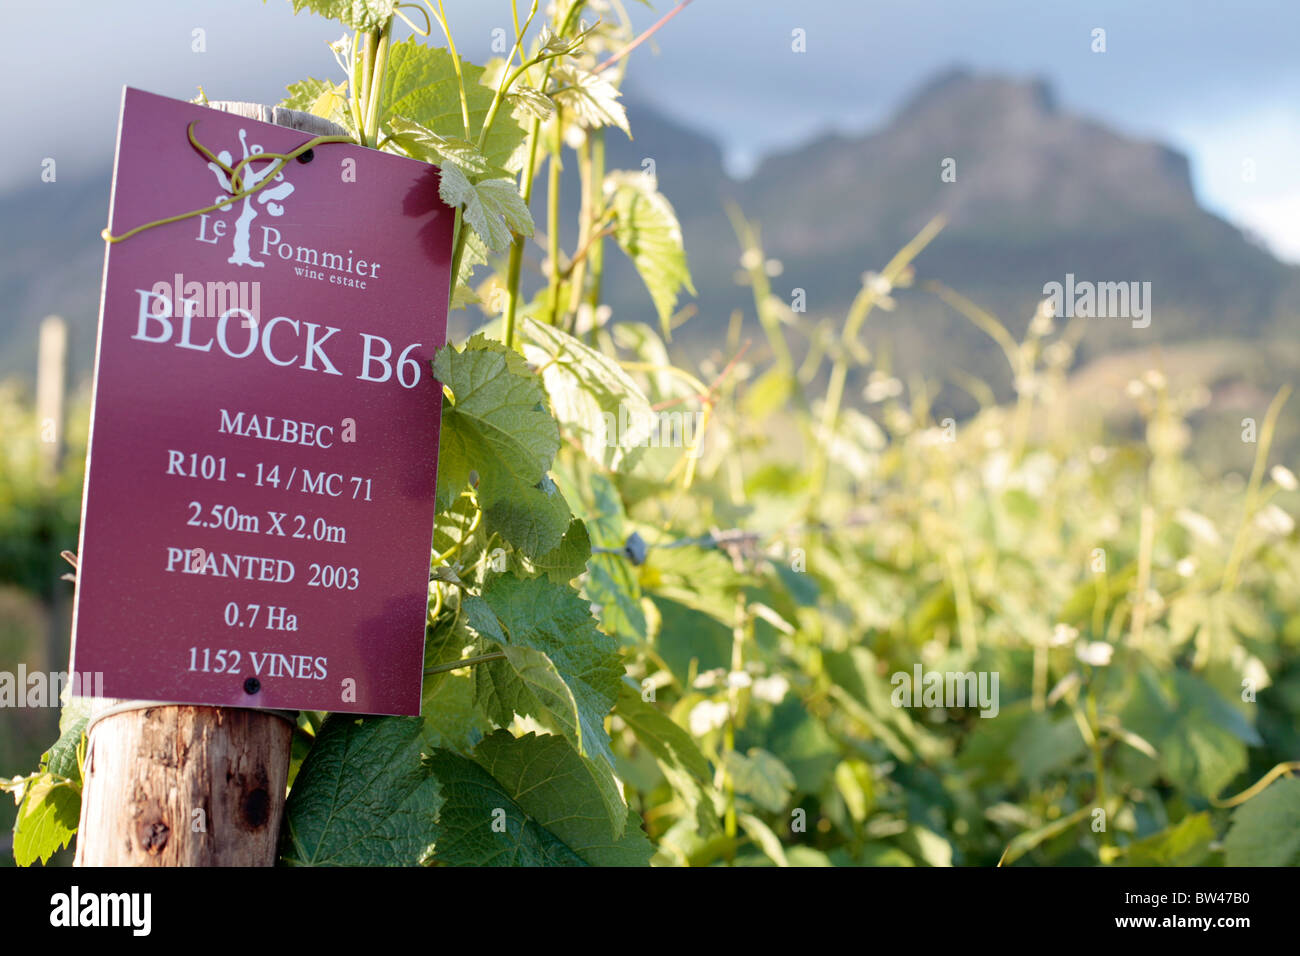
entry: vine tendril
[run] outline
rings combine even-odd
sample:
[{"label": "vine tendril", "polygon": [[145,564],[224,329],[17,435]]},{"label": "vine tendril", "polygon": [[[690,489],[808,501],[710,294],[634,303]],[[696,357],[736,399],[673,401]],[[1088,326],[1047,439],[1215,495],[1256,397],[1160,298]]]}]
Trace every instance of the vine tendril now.
[{"label": "vine tendril", "polygon": [[[351,136],[329,135],[314,137],[287,153],[262,152],[248,155],[233,166],[224,163],[194,136],[195,119],[187,128],[187,137],[194,148],[229,176],[232,193],[229,197],[204,207],[139,225],[119,235],[113,235],[107,227],[101,232],[101,236],[110,243],[118,243],[151,228],[184,220],[215,211],[252,196],[274,180],[275,176],[291,161],[317,146],[332,143],[355,143]],[[241,172],[249,162],[275,160],[278,164],[253,187],[244,190]]]}]

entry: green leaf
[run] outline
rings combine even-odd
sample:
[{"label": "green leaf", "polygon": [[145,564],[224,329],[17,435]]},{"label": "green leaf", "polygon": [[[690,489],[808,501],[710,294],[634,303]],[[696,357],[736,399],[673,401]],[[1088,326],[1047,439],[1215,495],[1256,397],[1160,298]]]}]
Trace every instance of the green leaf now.
[{"label": "green leaf", "polygon": [[1058,836],[1088,817],[1093,808],[1086,805],[1071,813],[1035,829],[1021,833],[1012,840],[1005,851],[999,865],[1009,865],[1041,844]]},{"label": "green leaf", "polygon": [[1300,866],[1300,778],[1291,777],[1276,781],[1261,793],[1234,810],[1229,831],[1224,839],[1225,861],[1227,866]]},{"label": "green leaf", "polygon": [[[1207,796],[1216,794],[1247,766],[1246,744],[1257,745],[1263,742],[1250,722],[1207,683],[1189,672],[1178,670],[1165,676],[1145,667],[1139,674],[1133,696],[1121,715],[1121,724],[1151,743],[1159,754],[1159,769],[1170,781]],[[1125,759],[1146,760],[1139,754]]]},{"label": "green leaf", "polygon": [[737,820],[741,827],[750,838],[774,864],[780,867],[786,867],[790,866],[780,840],[767,824],[760,819],[748,813],[737,814]]},{"label": "green leaf", "polygon": [[550,98],[537,89],[517,83],[508,95],[508,99],[511,104],[513,110],[526,116],[544,121],[554,112],[555,104]]},{"label": "green leaf", "polygon": [[[621,554],[593,553],[583,588],[588,599],[599,608],[602,629],[629,644],[635,644],[647,638],[647,621],[641,606],[641,589],[633,566]],[[594,508],[585,516],[594,546],[620,549],[626,541],[626,516],[617,490],[607,476],[594,472],[590,479],[590,487],[594,497]]]},{"label": "green leaf", "polygon": [[855,759],[847,759],[839,762],[833,772],[836,789],[843,801],[845,809],[852,820],[858,824],[864,823],[875,804],[875,785],[871,769],[865,762]]},{"label": "green leaf", "polygon": [[550,93],[550,98],[566,112],[577,124],[589,129],[605,126],[616,126],[631,138],[630,130],[624,106],[617,100],[621,94],[613,84],[599,75],[570,64],[556,66],[552,71],[552,79],[557,85]]},{"label": "green leaf", "polygon": [[829,734],[821,719],[813,715],[798,694],[787,693],[782,701],[774,706],[766,716],[751,717],[746,728],[756,732],[762,727],[761,737],[749,737],[748,732],[741,736],[742,745],[760,741],[765,748],[777,756],[794,777],[797,790],[802,793],[821,793],[832,781],[832,776],[840,755],[840,746]]},{"label": "green leaf", "polygon": [[729,667],[734,636],[732,629],[718,622],[715,618],[668,598],[652,594],[651,599],[660,619],[660,624],[654,645],[657,657],[665,663],[679,682],[686,685],[692,673]]},{"label": "green leaf", "polygon": [[780,365],[774,365],[755,380],[746,391],[743,401],[745,414],[755,420],[762,420],[787,404],[794,393],[797,385],[797,379],[788,371]]},{"label": "green leaf", "polygon": [[343,714],[329,715],[296,779],[286,806],[281,851],[283,864],[323,866],[420,865],[432,851],[434,828],[443,799],[438,783],[421,758],[424,730],[420,717],[359,717]]},{"label": "green leaf", "polygon": [[604,722],[617,697],[624,669],[614,640],[598,630],[585,603],[570,589],[541,578],[521,578],[501,574],[487,583],[481,599],[465,599],[469,626],[483,638],[499,645],[507,657],[475,668],[477,698],[496,722],[506,726],[516,713],[534,717],[569,740],[579,753],[588,758],[585,773],[601,794],[613,829],[618,832],[627,811],[614,771],[614,760]]},{"label": "green leaf", "polygon": [[544,575],[555,584],[566,584],[585,572],[591,553],[591,542],[585,525],[578,517],[573,517],[559,545],[550,551],[532,560],[515,551],[512,555],[526,576]]},{"label": "green leaf", "polygon": [[604,190],[607,205],[614,212],[615,238],[619,246],[632,261],[651,295],[665,336],[670,336],[669,320],[676,310],[679,293],[683,289],[694,295],[695,291],[687,264],[681,229],[671,203],[656,189],[654,178],[643,172],[615,171],[605,177]]},{"label": "green leaf", "polygon": [[615,360],[581,342],[567,332],[526,317],[521,322],[521,331],[531,344],[525,344],[525,354],[531,363],[540,368],[555,416],[564,429],[578,439],[587,455],[608,469],[615,471],[629,468],[645,449],[656,426],[656,416],[643,392]]},{"label": "green leaf", "polygon": [[453,557],[462,562],[469,564],[485,545],[486,539],[480,522],[475,527],[476,507],[470,496],[462,495],[453,500],[449,506],[438,511],[435,517],[433,551],[439,554],[454,550]]},{"label": "green leaf", "polygon": [[287,88],[287,95],[281,103],[283,107],[309,113],[329,120],[346,129],[351,133],[355,133],[347,99],[347,84],[309,78],[303,81],[292,84]]},{"label": "green leaf", "polygon": [[[390,46],[386,82],[385,115],[403,117],[440,136],[478,142],[481,129],[494,97],[494,91],[481,84],[484,67],[461,61],[470,123],[467,137],[462,116],[459,83],[451,56],[446,49],[424,46],[416,36]],[[522,146],[526,134],[518,122],[504,110],[499,110],[481,152],[489,166],[515,172],[522,166]]]},{"label": "green leaf", "polygon": [[896,847],[873,843],[865,847],[860,854],[861,865],[873,867],[904,867],[911,868],[916,866],[915,860]]},{"label": "green leaf", "polygon": [[624,681],[615,712],[626,724],[642,747],[653,756],[675,794],[686,808],[682,818],[690,822],[694,840],[706,840],[722,832],[715,803],[718,798],[709,764],[688,732],[652,704],[643,700],[635,688]]},{"label": "green leaf", "polygon": [[733,750],[726,753],[724,765],[729,773],[736,793],[748,798],[760,807],[770,812],[778,813],[784,810],[794,790],[795,778],[780,760],[770,753],[759,748],[751,748],[746,755]]},{"label": "green leaf", "polygon": [[334,19],[355,30],[364,31],[376,31],[381,29],[393,16],[398,0],[290,0],[295,14],[305,9],[327,18]]},{"label": "green leaf", "polygon": [[396,115],[387,121],[388,131],[392,141],[413,158],[439,165],[448,162],[455,165],[469,177],[507,177],[507,171],[499,167],[493,166],[475,145],[459,137],[441,135],[412,120]]},{"label": "green leaf", "polygon": [[641,591],[633,566],[619,554],[598,553],[592,555],[583,587],[584,594],[599,610],[601,625],[605,632],[617,636],[626,644],[634,645],[647,639],[648,625],[641,603]]},{"label": "green leaf", "polygon": [[1028,715],[1023,726],[1007,752],[1019,764],[1021,780],[1038,785],[1047,775],[1067,768],[1088,750],[1077,723],[1069,716],[1053,720],[1044,713],[1035,711]]},{"label": "green leaf", "polygon": [[1216,837],[1208,812],[1189,815],[1175,825],[1130,844],[1119,858],[1120,864],[1130,866],[1200,866],[1209,853],[1210,845]]},{"label": "green leaf", "polygon": [[440,750],[429,763],[446,796],[437,827],[436,862],[447,865],[514,865],[537,866],[559,865],[646,866],[653,852],[634,811],[628,810],[617,830],[611,826],[602,792],[586,773],[583,759],[560,737],[529,734],[516,739],[508,731],[499,731],[481,741],[471,760]]},{"label": "green leaf", "polygon": [[473,184],[460,167],[451,162],[445,162],[441,169],[439,193],[443,201],[452,207],[463,206],[463,218],[478,235],[489,250],[504,249],[512,240],[512,233],[528,236],[532,235],[534,226],[531,215],[512,179],[485,179]]},{"label": "green leaf", "polygon": [[89,712],[88,705],[77,706],[75,702],[88,700],[84,698],[73,698],[72,705],[65,707],[60,719],[61,734],[58,740],[42,756],[41,761],[42,769],[47,770],[58,777],[70,780],[79,785],[81,780],[81,772],[77,757],[77,753],[88,722]]},{"label": "green leaf", "polygon": [[[824,660],[827,674],[836,686],[832,688],[832,697],[852,719],[865,725],[898,759],[909,762],[917,759],[934,760],[947,755],[947,745],[911,718],[907,709],[893,705],[891,685],[881,673],[883,668],[879,659],[866,648],[859,645],[844,651],[824,651]],[[986,726],[1008,723],[1018,731],[1018,726],[1006,719],[1015,705],[1005,707],[997,720],[981,720],[972,737],[972,741],[993,729]],[[1004,743],[1006,738],[999,734],[999,742]]]},{"label": "green leaf", "polygon": [[703,784],[711,784],[712,778],[709,763],[689,733],[652,704],[646,701],[631,687],[623,683],[615,711],[634,733],[640,743],[650,751],[662,765],[678,769]]},{"label": "green leaf", "polygon": [[[424,724],[424,741],[429,748],[447,749],[466,754],[470,753],[480,740],[493,729],[492,723],[475,701],[475,683],[473,667],[427,674],[423,680],[421,713]],[[463,657],[462,649],[475,640],[460,614],[454,627],[443,623],[426,638],[425,668],[455,662]]]},{"label": "green leaf", "polygon": [[60,695],[63,705],[59,718],[60,738],[41,756],[39,773],[32,774],[21,790],[22,796],[14,826],[14,855],[19,865],[26,866],[38,859],[44,864],[54,852],[69,844],[79,825],[82,777],[78,754],[90,714],[91,698],[70,695],[72,684],[64,684]]},{"label": "green leaf", "polygon": [[735,617],[735,597],[741,587],[753,581],[744,574],[737,572],[731,559],[718,547],[690,545],[671,549],[652,548],[642,569],[641,581],[645,589],[657,596],[667,597],[710,616],[727,628],[733,625]]},{"label": "green leaf", "polygon": [[39,859],[43,866],[56,851],[68,846],[78,827],[81,802],[78,789],[69,781],[47,772],[28,783],[14,823],[13,853],[18,866],[29,866]]},{"label": "green leaf", "polygon": [[589,27],[582,20],[578,33],[569,33],[557,34],[552,30],[549,24],[543,24],[538,36],[532,60],[544,56],[553,56],[570,54],[579,49],[595,31],[595,26]]},{"label": "green leaf", "polygon": [[471,229],[465,233],[466,241],[464,247],[457,281],[454,287],[450,309],[459,309],[471,304],[480,304],[481,301],[471,288],[472,275],[476,267],[487,263],[489,251],[476,232]]},{"label": "green leaf", "polygon": [[490,531],[495,531],[533,559],[558,546],[571,520],[568,505],[545,474],[560,444],[558,427],[547,411],[541,379],[527,369],[521,356],[479,335],[471,339],[460,352],[450,345],[439,352],[433,366],[435,376],[451,391],[453,398],[444,402],[438,475],[439,499],[448,503],[470,484],[471,471],[478,475],[477,494]]},{"label": "green leaf", "polygon": [[952,845],[944,838],[928,828],[913,824],[898,838],[903,848],[912,857],[932,867],[952,867]]}]

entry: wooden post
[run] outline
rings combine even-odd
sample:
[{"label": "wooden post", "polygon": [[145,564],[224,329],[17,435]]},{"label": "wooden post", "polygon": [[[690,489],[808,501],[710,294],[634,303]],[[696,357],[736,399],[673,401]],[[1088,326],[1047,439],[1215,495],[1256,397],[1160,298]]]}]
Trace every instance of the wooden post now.
[{"label": "wooden post", "polygon": [[62,462],[64,446],[65,399],[67,358],[67,327],[63,319],[57,316],[48,316],[42,321],[39,334],[36,408],[42,448],[42,477],[49,482],[55,481]]},{"label": "wooden post", "polygon": [[[36,389],[36,418],[40,442],[41,480],[47,489],[55,489],[63,462],[67,371],[67,325],[60,316],[48,316],[42,321],[39,332]],[[43,670],[53,672],[62,667],[67,658],[67,636],[69,623],[68,594],[60,578],[63,562],[61,556],[51,553],[48,557],[48,613]],[[57,726],[52,720],[50,730],[57,730]]]},{"label": "wooden post", "polygon": [[[85,767],[75,866],[274,866],[286,794],[293,725],[278,714],[249,709],[94,700],[92,718]],[[211,108],[320,135],[336,135],[345,132],[331,122],[313,115],[260,104],[213,102]]]}]

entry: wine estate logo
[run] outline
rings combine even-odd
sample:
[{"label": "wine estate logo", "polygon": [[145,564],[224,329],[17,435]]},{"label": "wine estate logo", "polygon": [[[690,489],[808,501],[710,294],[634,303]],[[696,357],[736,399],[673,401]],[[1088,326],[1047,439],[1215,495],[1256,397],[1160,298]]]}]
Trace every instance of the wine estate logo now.
[{"label": "wine estate logo", "polygon": [[[368,280],[376,280],[382,264],[356,255],[352,248],[345,251],[321,249],[315,246],[287,241],[280,229],[263,223],[255,224],[263,212],[270,217],[279,218],[285,214],[285,201],[295,192],[295,185],[286,179],[286,167],[276,171],[276,162],[248,162],[238,173],[243,193],[262,186],[256,193],[238,200],[228,172],[235,160],[230,151],[222,149],[216,156],[219,161],[206,164],[224,191],[215,201],[231,200],[218,207],[219,213],[229,213],[238,202],[240,210],[231,233],[229,221],[213,212],[199,216],[199,231],[195,241],[216,245],[229,237],[233,251],[227,260],[230,265],[265,268],[267,259],[291,262],[297,277],[366,290]],[[263,145],[248,142],[247,129],[240,129],[238,135],[244,159],[265,153]],[[274,172],[270,184],[263,183]]]},{"label": "wine estate logo", "polygon": [[[235,223],[235,231],[232,238],[234,251],[227,261],[233,265],[246,265],[258,268],[264,267],[265,263],[252,258],[250,239],[252,223],[259,215],[257,205],[263,205],[270,216],[281,217],[285,210],[281,202],[294,192],[295,186],[287,181],[282,169],[273,179],[280,185],[264,187],[257,194],[243,198],[241,212]],[[233,196],[235,191],[226,169],[231,169],[233,157],[227,149],[216,154],[221,164],[212,161],[207,164],[224,191]],[[276,168],[274,163],[249,163],[242,170],[241,179],[245,191],[255,188]],[[243,159],[264,153],[263,145],[247,143],[247,130],[241,128],[238,134],[243,153]],[[210,241],[214,243],[226,230],[218,231],[214,223],[214,235]],[[223,212],[229,212],[233,205],[227,204],[219,208]],[[201,230],[200,241],[206,241]]]}]

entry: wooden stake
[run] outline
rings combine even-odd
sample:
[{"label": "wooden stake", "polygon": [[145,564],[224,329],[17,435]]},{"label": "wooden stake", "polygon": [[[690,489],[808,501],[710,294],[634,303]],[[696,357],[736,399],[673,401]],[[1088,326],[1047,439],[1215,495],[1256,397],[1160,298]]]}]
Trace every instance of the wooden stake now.
[{"label": "wooden stake", "polygon": [[[67,325],[60,316],[48,316],[41,323],[39,334],[36,397],[36,417],[40,442],[41,480],[49,490],[55,488],[63,462],[67,367]],[[41,590],[48,600],[48,617],[44,652],[43,669],[49,673],[58,670],[65,658],[67,633],[70,622],[67,591],[59,579],[63,564],[61,557],[52,554],[48,556],[49,570],[46,587]],[[57,725],[51,720],[50,730],[57,730]]]},{"label": "wooden stake", "polygon": [[59,316],[48,316],[41,323],[39,335],[36,409],[42,447],[42,475],[45,480],[51,482],[55,480],[62,462],[64,447],[64,431],[67,354],[67,325]]},{"label": "wooden stake", "polygon": [[293,727],[279,716],[254,710],[183,705],[162,705],[108,715],[93,725],[85,766],[76,866],[273,866],[285,796]]},{"label": "wooden stake", "polygon": [[[93,700],[93,718],[83,773],[82,801],[75,866],[272,866],[276,860],[279,830],[286,798],[293,725],[278,714],[248,709],[162,704],[152,706],[107,699]],[[252,119],[302,130],[313,135],[336,135],[345,132],[329,121],[313,115],[259,104],[214,102],[208,106]]]}]

